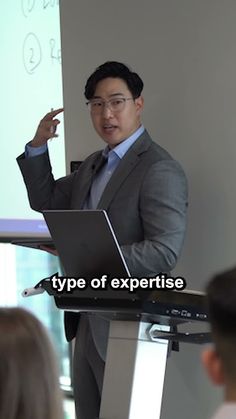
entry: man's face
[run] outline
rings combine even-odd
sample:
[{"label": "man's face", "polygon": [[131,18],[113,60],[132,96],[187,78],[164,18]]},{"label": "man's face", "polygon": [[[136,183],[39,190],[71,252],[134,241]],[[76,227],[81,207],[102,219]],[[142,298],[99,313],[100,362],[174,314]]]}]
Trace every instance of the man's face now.
[{"label": "man's face", "polygon": [[[141,97],[133,100],[132,95],[125,82],[119,78],[107,78],[98,82],[92,101],[101,100],[102,102],[98,101],[98,110],[96,104],[91,109],[91,116],[94,127],[99,136],[112,148],[113,148],[127,138],[138,129],[141,123],[140,117],[143,106],[143,98]],[[119,99],[124,100],[120,111]],[[102,101],[112,101],[113,102],[105,103]],[[118,103],[118,110],[116,108]]]}]

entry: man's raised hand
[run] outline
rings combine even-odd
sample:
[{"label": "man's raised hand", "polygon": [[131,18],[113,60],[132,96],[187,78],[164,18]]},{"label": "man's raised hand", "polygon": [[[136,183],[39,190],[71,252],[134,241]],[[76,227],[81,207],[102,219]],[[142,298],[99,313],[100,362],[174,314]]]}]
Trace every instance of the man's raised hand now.
[{"label": "man's raised hand", "polygon": [[58,137],[58,134],[56,133],[57,127],[60,122],[60,120],[56,118],[55,117],[65,109],[62,108],[58,108],[60,109],[53,110],[45,115],[40,122],[38,126],[37,130],[33,139],[30,143],[30,146],[34,147],[38,147],[43,145],[46,144],[49,139]]}]

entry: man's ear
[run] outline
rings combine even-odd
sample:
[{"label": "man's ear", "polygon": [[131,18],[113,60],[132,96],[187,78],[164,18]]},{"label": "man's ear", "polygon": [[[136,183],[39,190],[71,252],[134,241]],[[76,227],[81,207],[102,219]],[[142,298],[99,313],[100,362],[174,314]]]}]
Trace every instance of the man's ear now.
[{"label": "man's ear", "polygon": [[201,358],[202,358],[202,362],[207,373],[210,379],[213,383],[215,385],[222,385],[225,383],[225,379],[222,362],[219,356],[215,350],[214,348],[208,348],[203,351]]},{"label": "man's ear", "polygon": [[140,115],[143,109],[144,104],[144,100],[143,96],[140,95],[139,97],[135,99],[136,110],[137,110],[139,115]]}]

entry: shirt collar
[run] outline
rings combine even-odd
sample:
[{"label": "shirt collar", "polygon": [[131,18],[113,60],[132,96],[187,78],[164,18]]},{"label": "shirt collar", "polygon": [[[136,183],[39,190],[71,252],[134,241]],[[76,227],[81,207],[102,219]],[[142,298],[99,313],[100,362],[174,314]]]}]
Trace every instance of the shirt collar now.
[{"label": "shirt collar", "polygon": [[144,131],[145,129],[143,125],[141,125],[132,135],[125,140],[124,140],[119,144],[111,150],[110,150],[108,146],[103,150],[103,156],[108,158],[109,154],[115,153],[121,160],[126,153],[133,144]]}]

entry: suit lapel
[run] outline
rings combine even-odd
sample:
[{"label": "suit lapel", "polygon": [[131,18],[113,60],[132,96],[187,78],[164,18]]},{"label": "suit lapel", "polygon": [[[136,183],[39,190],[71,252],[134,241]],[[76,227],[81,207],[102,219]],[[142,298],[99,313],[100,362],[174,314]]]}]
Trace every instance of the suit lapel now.
[{"label": "suit lapel", "polygon": [[146,130],[131,147],[127,152],[120,162],[118,166],[113,174],[104,191],[98,204],[97,208],[102,209],[107,209],[109,206],[113,198],[122,184],[129,175],[134,169],[138,163],[140,159],[140,155],[144,153],[149,147],[152,141],[148,134]]}]

